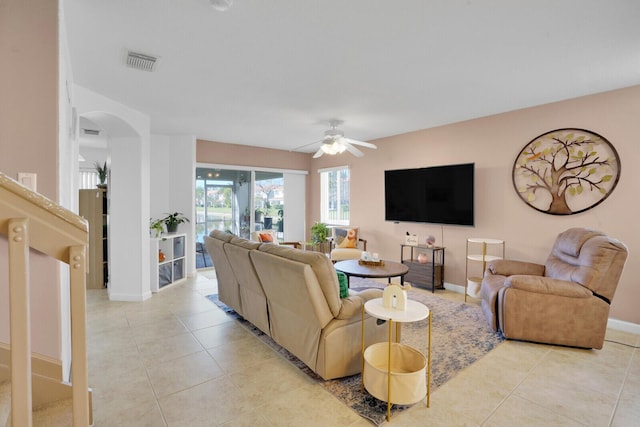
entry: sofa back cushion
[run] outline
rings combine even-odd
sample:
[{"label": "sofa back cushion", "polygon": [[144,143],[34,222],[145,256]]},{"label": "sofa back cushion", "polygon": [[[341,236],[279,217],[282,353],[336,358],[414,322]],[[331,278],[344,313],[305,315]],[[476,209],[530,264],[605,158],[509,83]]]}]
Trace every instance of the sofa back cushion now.
[{"label": "sofa back cushion", "polygon": [[228,243],[224,244],[224,250],[231,267],[238,283],[242,309],[244,318],[249,321],[270,336],[266,298],[260,281],[249,255],[251,251],[256,250],[261,244],[257,242],[253,242],[245,239],[234,237]]},{"label": "sofa back cushion", "polygon": [[584,228],[571,228],[559,234],[553,247],[552,251],[545,264],[545,276],[557,279],[578,283],[610,301],[612,300],[627,256],[627,247],[622,243],[609,237],[598,231]]},{"label": "sofa back cushion", "polygon": [[[299,358],[308,366],[315,369],[322,330],[334,317],[328,306],[316,275],[309,264],[275,254],[271,248],[295,251],[295,249],[267,244],[263,244],[258,251],[251,251],[250,256],[262,283],[266,295],[269,312],[271,335],[273,339]],[[268,252],[262,249],[269,247]]]},{"label": "sofa back cushion", "polygon": [[260,246],[259,250],[289,259],[298,262],[309,265],[317,279],[318,285],[331,312],[333,317],[338,316],[342,304],[340,298],[340,288],[336,272],[331,261],[325,254],[313,251],[305,251],[283,246],[278,246],[265,244]]},{"label": "sofa back cushion", "polygon": [[204,236],[204,245],[213,262],[218,283],[218,294],[220,301],[233,309],[237,312],[242,315],[243,313],[239,291],[239,286],[224,249],[224,245],[231,240],[234,236],[230,234],[217,231],[212,231],[209,236]]}]

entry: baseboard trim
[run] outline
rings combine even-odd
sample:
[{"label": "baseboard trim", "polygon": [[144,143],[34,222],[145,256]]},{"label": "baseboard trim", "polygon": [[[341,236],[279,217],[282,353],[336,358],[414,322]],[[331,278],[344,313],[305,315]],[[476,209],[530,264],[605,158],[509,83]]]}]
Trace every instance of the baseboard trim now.
[{"label": "baseboard trim", "polygon": [[[62,381],[63,375],[62,362],[38,353],[32,353],[31,365],[33,374],[53,379],[58,381]],[[0,365],[9,368],[11,355],[10,354],[10,348],[8,344],[0,342]]]},{"label": "baseboard trim", "polygon": [[607,327],[616,330],[640,335],[640,324],[637,324],[630,322],[620,320],[616,319],[610,318],[608,320]]},{"label": "baseboard trim", "polygon": [[443,286],[446,290],[450,290],[450,291],[462,294],[464,294],[465,290],[465,287],[461,285],[451,284],[453,283],[444,282]]},{"label": "baseboard trim", "polygon": [[125,294],[119,293],[109,292],[109,299],[112,301],[135,302],[141,302],[151,298],[152,294],[150,291],[147,293],[141,294]]}]

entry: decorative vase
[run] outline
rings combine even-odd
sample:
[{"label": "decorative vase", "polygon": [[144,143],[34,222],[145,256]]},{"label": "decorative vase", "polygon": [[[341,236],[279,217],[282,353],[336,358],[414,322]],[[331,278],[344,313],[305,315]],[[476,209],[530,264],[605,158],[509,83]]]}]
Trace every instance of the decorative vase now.
[{"label": "decorative vase", "polygon": [[435,237],[431,235],[430,235],[426,237],[425,242],[428,247],[432,247],[435,245],[435,241],[436,241]]}]

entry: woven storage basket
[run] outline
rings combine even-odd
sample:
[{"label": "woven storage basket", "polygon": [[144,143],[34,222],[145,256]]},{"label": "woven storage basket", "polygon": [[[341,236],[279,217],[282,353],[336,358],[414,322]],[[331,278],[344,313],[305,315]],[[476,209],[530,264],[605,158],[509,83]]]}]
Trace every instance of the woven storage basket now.
[{"label": "woven storage basket", "polygon": [[[391,403],[403,405],[416,403],[425,397],[427,392],[426,381],[426,374],[427,360],[421,352],[409,346],[397,343],[391,343]],[[388,343],[383,342],[371,345],[364,352],[365,363],[363,377],[364,385],[367,391],[379,400],[388,401]]]}]

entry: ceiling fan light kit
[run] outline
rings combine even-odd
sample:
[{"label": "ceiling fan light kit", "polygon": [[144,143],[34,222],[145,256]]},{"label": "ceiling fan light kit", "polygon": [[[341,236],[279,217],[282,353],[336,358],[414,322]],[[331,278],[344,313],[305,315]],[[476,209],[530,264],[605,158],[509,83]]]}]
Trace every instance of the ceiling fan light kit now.
[{"label": "ceiling fan light kit", "polygon": [[346,147],[336,140],[332,141],[334,142],[323,142],[323,146],[322,144],[321,149],[324,153],[331,155],[334,155],[343,153],[346,149]]},{"label": "ceiling fan light kit", "polygon": [[[378,148],[373,144],[366,142],[349,139],[344,137],[344,132],[336,127],[344,122],[337,120],[329,121],[330,128],[324,132],[325,135],[321,145],[312,158],[320,158],[323,154],[334,155],[340,154],[347,151],[357,157],[363,157],[365,154],[353,145],[356,145],[374,149]],[[309,144],[298,148],[303,148],[313,144]]]},{"label": "ceiling fan light kit", "polygon": [[209,0],[212,7],[217,10],[220,11],[225,11],[229,9],[233,3],[233,0]]}]

